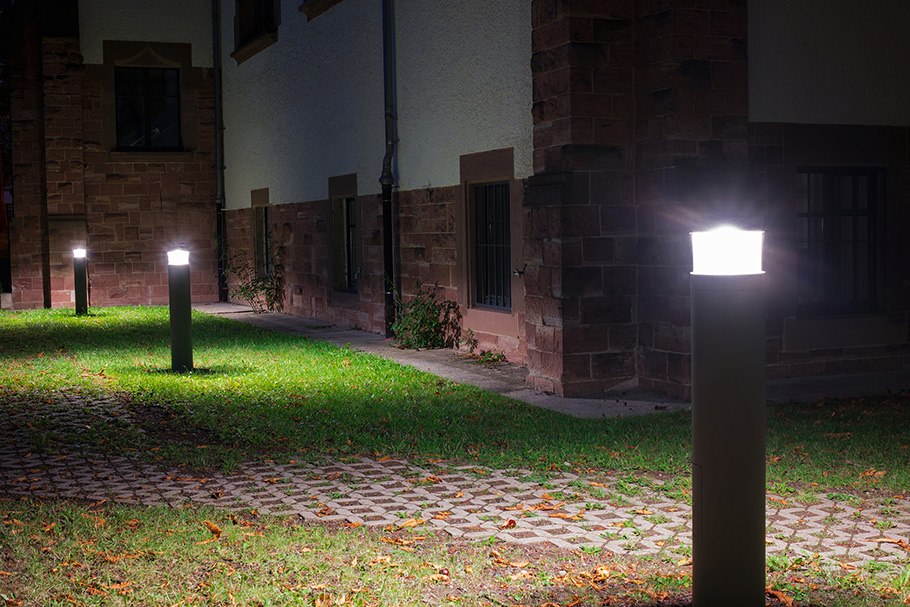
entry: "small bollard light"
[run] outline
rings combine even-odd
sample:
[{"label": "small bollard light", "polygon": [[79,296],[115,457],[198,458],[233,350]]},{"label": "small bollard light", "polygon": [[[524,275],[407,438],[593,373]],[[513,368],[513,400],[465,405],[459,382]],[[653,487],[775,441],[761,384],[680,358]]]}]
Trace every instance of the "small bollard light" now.
[{"label": "small bollard light", "polygon": [[172,368],[173,372],[187,372],[193,370],[191,307],[191,288],[189,258],[188,251],[181,249],[168,251],[168,273]]},{"label": "small bollard light", "polygon": [[692,233],[693,267],[691,278],[692,417],[693,605],[699,607],[734,605],[741,607],[763,607],[765,603],[765,279],[762,267],[763,232],[724,227],[709,231]]},{"label": "small bollard light", "polygon": [[86,248],[73,248],[74,269],[75,291],[75,314],[78,316],[86,315],[88,311],[87,286],[87,271]]}]

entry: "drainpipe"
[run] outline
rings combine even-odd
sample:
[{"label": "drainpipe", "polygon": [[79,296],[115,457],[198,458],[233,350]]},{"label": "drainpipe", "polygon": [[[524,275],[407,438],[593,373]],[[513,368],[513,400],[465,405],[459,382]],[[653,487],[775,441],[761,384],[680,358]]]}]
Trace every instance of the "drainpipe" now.
[{"label": "drainpipe", "polygon": [[216,190],[215,194],[216,212],[216,247],[218,282],[218,296],[220,302],[226,302],[228,298],[228,290],[225,272],[226,238],[223,145],[223,125],[221,79],[220,5],[220,0],[212,0],[212,27],[213,61],[214,112],[215,132],[214,140],[215,150]]},{"label": "drainpipe", "polygon": [[392,168],[392,163],[396,145],[395,126],[395,42],[394,19],[394,0],[382,0],[383,46],[383,65],[385,112],[385,150],[380,181],[382,195],[383,237],[385,308],[385,334],[388,339],[393,336],[392,325],[395,319],[393,242],[392,201],[392,190],[395,180]]}]

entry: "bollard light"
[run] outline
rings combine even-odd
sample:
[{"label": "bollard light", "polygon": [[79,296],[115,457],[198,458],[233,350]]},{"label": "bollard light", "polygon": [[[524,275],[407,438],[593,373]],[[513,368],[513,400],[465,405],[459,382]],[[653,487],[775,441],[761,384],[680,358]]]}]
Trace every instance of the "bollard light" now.
[{"label": "bollard light", "polygon": [[87,284],[87,271],[86,248],[73,248],[75,292],[75,314],[78,316],[86,315],[88,311]]},{"label": "bollard light", "polygon": [[181,249],[168,251],[168,273],[172,371],[177,372],[187,372],[193,370],[191,306],[191,288],[189,258],[188,251]]},{"label": "bollard light", "polygon": [[724,227],[710,231],[692,233],[693,265],[691,280],[692,413],[693,607],[728,605],[763,607],[765,603],[765,282],[761,263],[763,232]]}]

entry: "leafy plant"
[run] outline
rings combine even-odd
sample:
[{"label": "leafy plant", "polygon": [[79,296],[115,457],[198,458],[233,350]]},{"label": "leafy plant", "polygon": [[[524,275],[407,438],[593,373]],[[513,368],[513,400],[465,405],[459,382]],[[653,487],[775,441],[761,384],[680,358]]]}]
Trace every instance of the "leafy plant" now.
[{"label": "leafy plant", "polygon": [[400,347],[408,349],[454,347],[459,341],[461,333],[460,325],[462,316],[457,302],[449,300],[437,301],[438,282],[428,289],[418,280],[415,297],[407,301],[403,301],[400,295],[396,300],[396,319],[392,326],[396,341]]},{"label": "leafy plant", "polygon": [[507,362],[505,354],[501,351],[490,350],[492,351],[482,350],[478,358],[478,362],[481,364],[494,364]]},{"label": "leafy plant", "polygon": [[267,248],[266,271],[251,261],[246,249],[224,258],[224,271],[230,286],[230,296],[246,301],[257,313],[282,311],[286,294],[286,278],[284,269],[283,248],[274,245]]}]

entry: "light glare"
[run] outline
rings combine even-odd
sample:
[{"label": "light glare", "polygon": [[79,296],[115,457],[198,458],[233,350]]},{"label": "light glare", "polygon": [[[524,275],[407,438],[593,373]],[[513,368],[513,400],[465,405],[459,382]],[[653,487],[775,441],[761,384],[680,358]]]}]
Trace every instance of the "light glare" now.
[{"label": "light glare", "polygon": [[177,249],[168,252],[168,265],[189,265],[189,252],[181,249]]},{"label": "light glare", "polygon": [[703,275],[739,275],[762,274],[762,255],[763,231],[747,231],[729,226],[723,226],[709,231],[692,233],[693,267],[692,274]]},{"label": "light glare", "polygon": [[86,249],[82,248],[77,248],[73,249],[73,254],[74,258],[85,258],[86,256]]}]

